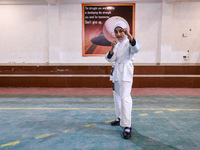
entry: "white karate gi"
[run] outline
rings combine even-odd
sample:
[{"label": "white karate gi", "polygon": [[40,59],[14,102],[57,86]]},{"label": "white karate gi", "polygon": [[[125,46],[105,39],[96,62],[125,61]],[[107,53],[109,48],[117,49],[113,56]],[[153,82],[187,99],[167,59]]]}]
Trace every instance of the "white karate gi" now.
[{"label": "white karate gi", "polygon": [[112,80],[113,80],[115,86],[114,99],[116,117],[121,119],[120,120],[120,126],[125,127],[131,127],[131,119],[132,103],[131,92],[133,80],[133,74],[134,66],[133,68],[134,54],[136,53],[140,50],[141,46],[140,42],[136,40],[135,39],[136,43],[133,47],[130,42],[127,38],[127,36],[125,36],[123,40],[118,40],[118,42],[115,46],[114,48],[112,57],[110,59],[108,58],[109,52],[106,54],[105,59],[109,62],[115,62],[115,68],[113,74]]}]

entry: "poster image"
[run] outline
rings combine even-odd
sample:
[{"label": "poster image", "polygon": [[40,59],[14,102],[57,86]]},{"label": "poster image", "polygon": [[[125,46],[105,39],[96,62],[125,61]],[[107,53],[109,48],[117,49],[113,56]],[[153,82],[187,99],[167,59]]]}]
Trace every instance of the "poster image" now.
[{"label": "poster image", "polygon": [[89,56],[105,56],[105,54],[109,51],[111,47],[111,43],[115,38],[114,32],[113,30],[114,24],[118,21],[123,21],[127,23],[128,27],[128,29],[133,36],[134,36],[135,32],[135,4],[82,4],[82,56],[86,57]]}]

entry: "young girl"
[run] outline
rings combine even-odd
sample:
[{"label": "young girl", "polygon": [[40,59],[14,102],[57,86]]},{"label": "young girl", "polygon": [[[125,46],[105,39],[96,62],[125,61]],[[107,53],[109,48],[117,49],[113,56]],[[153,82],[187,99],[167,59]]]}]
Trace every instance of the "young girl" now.
[{"label": "young girl", "polygon": [[117,119],[115,121],[111,122],[111,125],[119,125],[123,127],[124,128],[123,133],[123,138],[126,139],[130,139],[131,137],[131,119],[132,103],[131,92],[133,80],[133,70],[134,68],[132,63],[134,60],[134,54],[138,52],[140,50],[141,46],[140,42],[135,39],[131,35],[128,31],[126,23],[122,21],[119,21],[115,23],[114,28],[115,38],[116,36],[117,41],[113,41],[111,44],[112,46],[110,51],[106,54],[105,58],[110,62],[115,62],[115,68],[113,72],[113,79],[115,92],[114,93],[114,97],[115,111]]}]

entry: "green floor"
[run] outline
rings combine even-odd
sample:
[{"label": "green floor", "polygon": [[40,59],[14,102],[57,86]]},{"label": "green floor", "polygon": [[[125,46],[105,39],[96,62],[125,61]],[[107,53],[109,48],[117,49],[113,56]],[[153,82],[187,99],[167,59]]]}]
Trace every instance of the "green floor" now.
[{"label": "green floor", "polygon": [[25,96],[0,96],[0,149],[11,150],[74,150],[78,149],[83,150],[131,150],[129,149],[138,150],[179,150],[200,150],[200,96],[133,96],[132,127],[132,133],[133,137],[129,140],[125,140],[121,138],[122,129],[120,126],[112,127],[109,122],[115,118],[113,106],[113,101],[112,96],[36,96],[29,95]]}]

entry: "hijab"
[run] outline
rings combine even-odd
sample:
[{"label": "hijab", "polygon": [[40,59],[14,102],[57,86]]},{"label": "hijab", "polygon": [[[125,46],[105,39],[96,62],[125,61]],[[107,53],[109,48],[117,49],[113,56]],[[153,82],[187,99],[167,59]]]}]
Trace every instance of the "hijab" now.
[{"label": "hijab", "polygon": [[[119,22],[116,22],[113,28],[114,31],[116,27],[121,27],[123,29],[127,28],[127,27],[126,23],[122,21],[117,21]],[[127,35],[126,34],[122,40],[118,40],[117,38],[117,41],[121,43],[122,42],[127,39]]]}]

